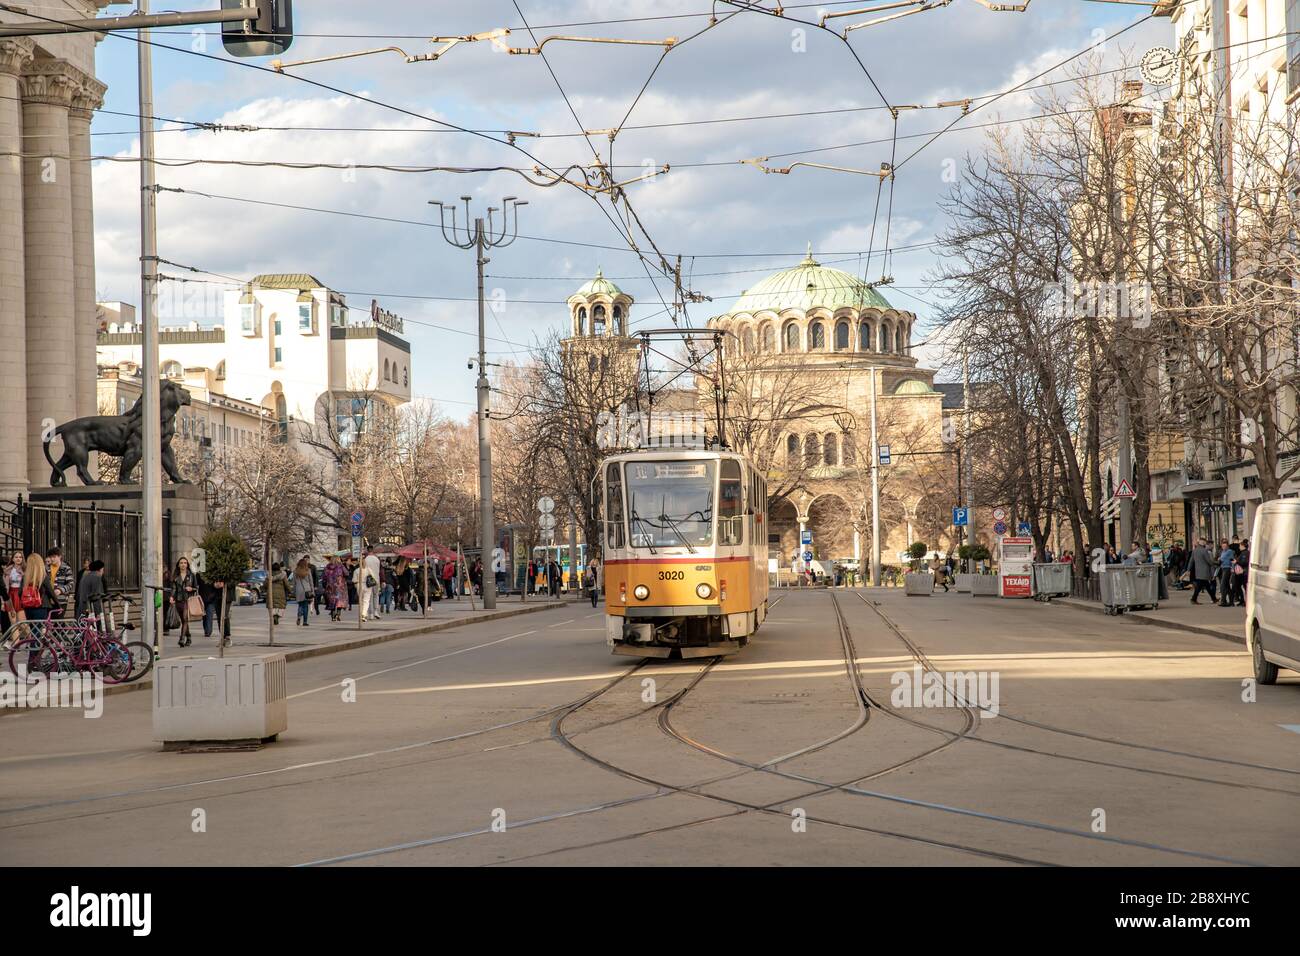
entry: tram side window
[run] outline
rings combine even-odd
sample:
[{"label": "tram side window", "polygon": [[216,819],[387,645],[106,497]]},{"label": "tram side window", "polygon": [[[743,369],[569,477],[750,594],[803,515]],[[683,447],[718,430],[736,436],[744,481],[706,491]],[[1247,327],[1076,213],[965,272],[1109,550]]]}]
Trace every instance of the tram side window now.
[{"label": "tram side window", "polygon": [[623,548],[624,518],[622,481],[620,464],[612,463],[607,466],[606,477],[607,492],[606,490],[606,534],[607,546],[611,548]]},{"label": "tram side window", "polygon": [[744,514],[743,515],[742,484],[740,463],[734,459],[722,459],[720,471],[719,518],[719,544],[724,545],[738,545],[742,543]]}]

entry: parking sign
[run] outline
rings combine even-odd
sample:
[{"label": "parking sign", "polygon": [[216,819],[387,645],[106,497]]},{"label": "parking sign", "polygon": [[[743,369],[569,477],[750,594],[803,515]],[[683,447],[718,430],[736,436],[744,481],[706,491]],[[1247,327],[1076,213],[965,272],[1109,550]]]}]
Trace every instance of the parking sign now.
[{"label": "parking sign", "polygon": [[968,512],[966,508],[962,507],[954,507],[952,511],[953,517],[953,523],[954,527],[963,527],[968,525]]}]

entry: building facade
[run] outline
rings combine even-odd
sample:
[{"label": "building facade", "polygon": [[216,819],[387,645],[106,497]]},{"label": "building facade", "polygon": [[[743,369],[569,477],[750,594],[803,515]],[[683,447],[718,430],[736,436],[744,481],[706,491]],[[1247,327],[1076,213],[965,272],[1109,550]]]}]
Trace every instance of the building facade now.
[{"label": "building facade", "polygon": [[[160,330],[159,375],[182,383],[209,376],[214,390],[231,399],[263,407],[289,431],[290,423],[336,435],[346,445],[368,416],[389,414],[410,400],[411,350],[402,334],[402,321],[374,304],[357,317],[342,296],[308,274],[259,274],[243,289],[226,292],[222,325],[211,329],[194,324]],[[101,367],[140,361],[141,336],[137,327],[116,325],[99,335],[98,359]],[[112,304],[103,304],[104,313],[113,314]]]},{"label": "building facade", "polygon": [[[7,413],[0,417],[0,499],[11,499],[30,488],[48,486],[49,472],[40,441],[50,425],[95,413],[95,269],[90,137],[91,113],[101,105],[106,87],[95,78],[95,38],[91,33],[30,38],[0,36],[0,342],[0,395]],[[62,19],[91,18],[107,0],[53,0],[40,6],[40,17]],[[14,25],[29,18],[0,10],[0,24]]]}]

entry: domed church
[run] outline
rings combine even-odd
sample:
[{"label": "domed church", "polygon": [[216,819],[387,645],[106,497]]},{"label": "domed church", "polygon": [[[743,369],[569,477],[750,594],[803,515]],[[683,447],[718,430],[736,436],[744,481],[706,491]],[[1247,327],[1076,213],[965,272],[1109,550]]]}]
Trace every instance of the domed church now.
[{"label": "domed church", "polygon": [[[785,571],[808,549],[821,561],[859,560],[866,570],[871,552],[871,434],[873,394],[879,445],[889,446],[891,458],[880,470],[882,565],[898,564],[909,543],[920,540],[943,552],[952,545],[951,508],[958,502],[956,436],[960,432],[961,386],[934,384],[935,371],[920,367],[911,350],[916,313],[894,308],[880,292],[858,276],[817,263],[810,248],[802,262],[767,277],[741,294],[731,311],[708,320],[708,327],[724,331],[730,440],[766,470],[770,494],[769,553]],[[635,376],[638,344],[628,325],[633,298],[599,273],[567,299],[570,331],[563,344],[570,361],[585,362],[588,374],[598,377],[611,361],[619,363],[614,378]],[[700,393],[679,389],[660,398],[675,407],[713,409],[709,383],[700,382]],[[812,531],[812,545],[801,547],[801,532]]]},{"label": "domed church", "polygon": [[[810,549],[818,560],[860,559],[864,568],[869,564],[871,523],[871,435],[873,392],[879,445],[889,446],[890,463],[880,467],[882,564],[895,564],[911,542],[919,539],[942,552],[952,544],[951,507],[957,503],[957,446],[953,439],[960,431],[961,387],[934,384],[935,371],[920,367],[911,350],[916,313],[893,307],[880,291],[856,275],[817,263],[810,246],[808,255],[796,265],[770,275],[742,293],[730,311],[709,320],[709,326],[728,332],[729,371],[747,409],[730,408],[731,419],[744,412],[758,422],[764,409],[772,423],[767,434],[751,435],[751,452],[769,472],[769,487],[777,492],[770,504],[770,553],[787,569],[795,555]],[[800,547],[801,533],[812,531],[812,547]]]}]

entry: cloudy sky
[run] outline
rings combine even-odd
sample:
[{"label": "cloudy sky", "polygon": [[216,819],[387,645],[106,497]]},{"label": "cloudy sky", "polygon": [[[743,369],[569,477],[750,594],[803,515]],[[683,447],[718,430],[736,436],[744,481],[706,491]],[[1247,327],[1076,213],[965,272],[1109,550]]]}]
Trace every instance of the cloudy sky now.
[{"label": "cloudy sky", "polygon": [[[392,45],[412,54],[430,52],[429,36],[452,36],[508,27],[514,48],[554,34],[651,39],[691,37],[708,26],[711,5],[721,21],[660,60],[660,48],[551,42],[542,58],[502,53],[487,43],[462,44],[437,61],[408,64],[394,52],[290,70],[342,93],[263,69],[265,62],[225,56],[215,27],[154,32],[154,70],[156,116],[258,130],[210,131],[164,122],[155,140],[163,162],[210,161],[158,169],[159,195],[159,255],[206,272],[210,284],[173,285],[164,301],[164,324],[217,321],[223,276],[243,279],[262,272],[309,272],[366,310],[372,297],[406,318],[413,354],[413,389],[459,416],[472,408],[475,283],[472,254],[444,243],[428,200],[472,195],[476,211],[510,194],[526,200],[516,243],[492,253],[487,284],[498,304],[487,320],[493,361],[519,358],[549,329],[568,327],[564,299],[599,267],[635,298],[633,324],[662,325],[671,283],[652,284],[622,235],[610,206],[566,185],[541,188],[508,171],[465,174],[366,170],[363,165],[553,168],[593,161],[580,131],[622,127],[612,154],[619,180],[668,164],[669,174],[628,188],[635,209],[661,251],[682,258],[693,288],[714,299],[691,307],[691,322],[701,325],[764,275],[797,262],[810,241],[818,260],[876,280],[885,269],[896,280],[885,296],[926,319],[939,292],[927,283],[936,261],[928,243],[945,224],[937,205],[963,155],[981,150],[982,127],[1031,115],[1030,93],[1010,95],[973,112],[934,142],[929,137],[962,113],[935,104],[1006,91],[1145,16],[1144,7],[1069,0],[1033,0],[1027,13],[994,13],[969,0],[851,32],[848,41],[793,21],[873,3],[789,4],[782,20],[707,0],[635,0],[430,2],[426,0],[297,0],[291,61]],[[99,298],[138,301],[138,163],[103,160],[94,167]],[[98,70],[110,91],[93,128],[97,156],[138,157],[135,42],[111,36],[98,45]],[[872,177],[800,167],[787,176],[767,174],[739,161],[765,155],[773,168],[801,160],[874,171],[892,156],[899,167],[891,200]],[[1107,65],[1172,40],[1168,19],[1155,19],[1128,31],[1103,51]],[[216,164],[222,160],[336,164],[354,168],[309,170]],[[206,9],[217,0],[170,0],[166,9]],[[896,132],[881,95],[891,104],[929,107],[900,113]],[[507,145],[503,130],[545,134]],[[872,18],[864,14],[828,21],[838,28]],[[590,141],[607,158],[610,142],[602,133]],[[1065,79],[1063,68],[1030,85]],[[881,261],[887,231],[893,258]],[[485,134],[451,131],[436,120]]]}]

